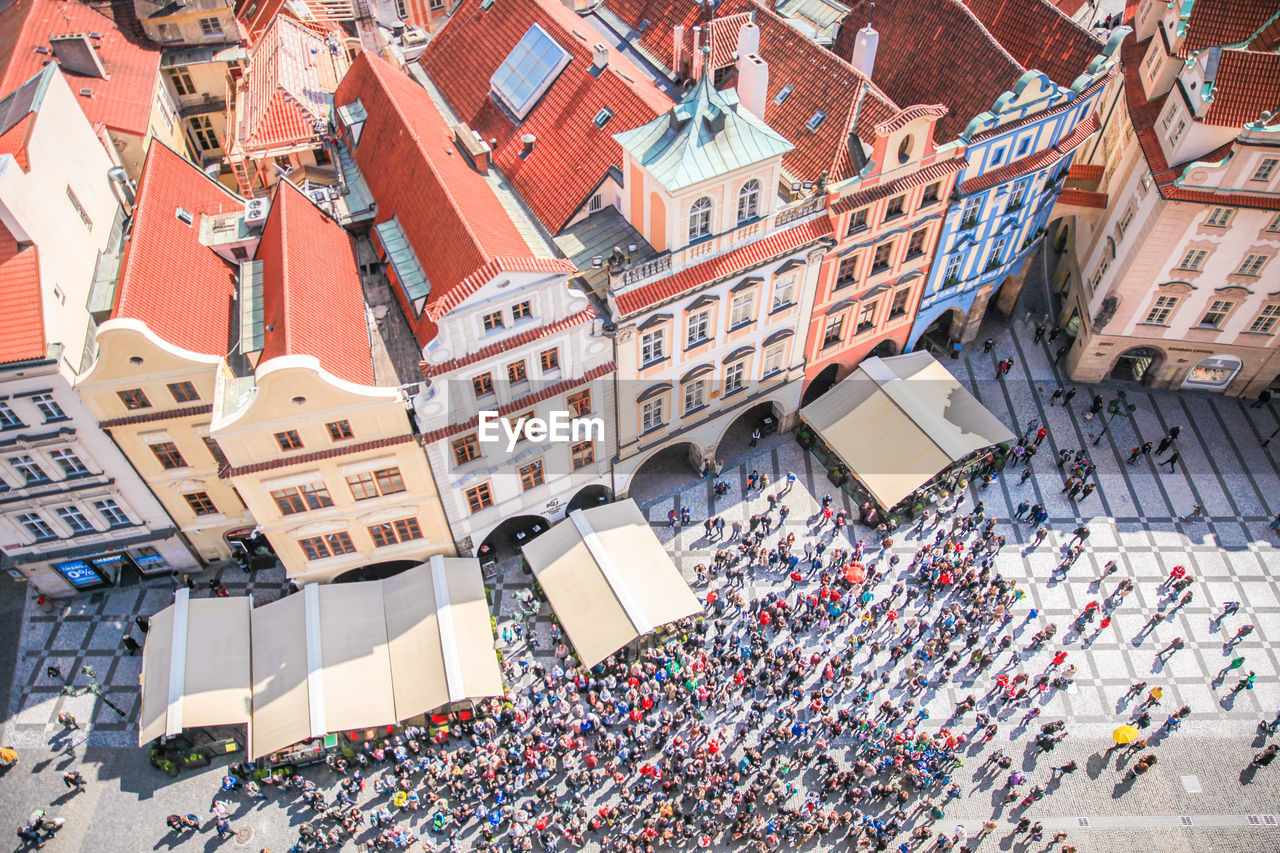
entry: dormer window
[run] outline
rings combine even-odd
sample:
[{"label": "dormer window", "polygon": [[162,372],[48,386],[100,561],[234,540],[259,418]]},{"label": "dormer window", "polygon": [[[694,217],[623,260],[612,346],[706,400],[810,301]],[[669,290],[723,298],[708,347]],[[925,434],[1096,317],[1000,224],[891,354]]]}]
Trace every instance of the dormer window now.
[{"label": "dormer window", "polygon": [[806,125],[809,131],[814,132],[819,128],[824,121],[826,117],[825,111],[819,110],[810,118]]},{"label": "dormer window", "polygon": [[553,39],[541,26],[534,23],[490,79],[492,90],[499,100],[519,119],[524,119],[570,61],[570,54]]},{"label": "dormer window", "polygon": [[694,202],[690,210],[689,223],[689,240],[691,241],[708,236],[711,230],[711,219],[712,203],[709,197],[702,197]]},{"label": "dormer window", "polygon": [[738,198],[737,223],[742,224],[757,217],[759,213],[760,184],[758,180],[752,179],[741,188]]}]

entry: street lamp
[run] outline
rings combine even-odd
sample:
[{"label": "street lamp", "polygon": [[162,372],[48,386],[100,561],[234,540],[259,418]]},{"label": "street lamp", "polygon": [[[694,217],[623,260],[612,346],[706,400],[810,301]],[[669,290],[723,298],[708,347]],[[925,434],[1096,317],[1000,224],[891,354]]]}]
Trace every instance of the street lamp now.
[{"label": "street lamp", "polygon": [[1136,405],[1127,403],[1125,390],[1117,390],[1116,395],[1106,406],[1110,416],[1104,424],[1092,443],[1094,446],[1098,445],[1116,416],[1122,414],[1131,415],[1136,409]]},{"label": "street lamp", "polygon": [[127,716],[125,711],[107,699],[100,685],[96,679],[96,671],[91,665],[85,664],[81,668],[81,673],[90,679],[90,683],[86,689],[100,699],[102,703],[116,712],[119,716],[123,717]]}]

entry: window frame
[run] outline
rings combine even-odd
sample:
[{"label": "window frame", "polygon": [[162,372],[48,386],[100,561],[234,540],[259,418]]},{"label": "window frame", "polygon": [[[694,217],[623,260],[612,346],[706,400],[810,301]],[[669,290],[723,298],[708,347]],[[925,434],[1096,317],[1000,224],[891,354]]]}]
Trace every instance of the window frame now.
[{"label": "window frame", "polygon": [[1245,255],[1240,265],[1237,269],[1234,274],[1253,277],[1258,277],[1266,266],[1271,257],[1264,254],[1251,252]]},{"label": "window frame", "polygon": [[737,211],[737,224],[742,225],[755,219],[759,218],[759,205],[761,193],[761,186],[758,179],[751,178],[739,189]]},{"label": "window frame", "polygon": [[1175,269],[1196,272],[1202,271],[1204,262],[1208,256],[1208,251],[1203,249],[1189,248]]},{"label": "window frame", "polygon": [[[753,287],[746,291],[732,295],[729,305],[728,328],[730,332],[746,327],[754,322],[754,307],[757,289]],[[745,316],[737,319],[740,309],[745,312]]]},{"label": "window frame", "polygon": [[471,514],[476,514],[494,506],[491,483],[485,482],[466,490],[464,494]]},{"label": "window frame", "polygon": [[220,513],[206,491],[186,492],[182,496],[195,516],[215,515]]},{"label": "window frame", "polygon": [[460,467],[481,458],[483,454],[478,439],[478,433],[469,433],[453,440],[450,445],[454,455],[454,465]]},{"label": "window frame", "polygon": [[1260,307],[1257,315],[1251,323],[1248,330],[1250,333],[1272,335],[1280,321],[1280,303],[1270,303]]},{"label": "window frame", "polygon": [[523,358],[506,365],[508,381],[513,385],[528,381],[527,363]]},{"label": "window frame", "polygon": [[706,406],[706,391],[707,383],[705,379],[696,378],[682,384],[682,395],[683,413],[687,415]]},{"label": "window frame", "polygon": [[743,358],[725,366],[723,386],[726,397],[744,390],[748,363],[749,359]]},{"label": "window frame", "polygon": [[587,440],[570,446],[570,453],[572,469],[576,471],[593,464],[595,460],[594,451],[594,442],[591,440]]},{"label": "window frame", "polygon": [[59,448],[47,452],[49,456],[61,470],[65,479],[89,475],[91,470],[86,466],[72,448]]},{"label": "window frame", "polygon": [[153,407],[144,390],[140,388],[127,389],[116,392],[118,397],[128,411],[134,411]]},{"label": "window frame", "polygon": [[174,441],[162,441],[148,445],[154,455],[164,470],[175,470],[190,467]]},{"label": "window frame", "polygon": [[1235,304],[1232,300],[1211,300],[1196,328],[1211,328],[1215,330],[1221,330]]},{"label": "window frame", "polygon": [[843,339],[844,332],[843,327],[846,315],[844,311],[833,315],[828,315],[824,324],[824,330],[820,349],[824,349],[839,344]]},{"label": "window frame", "polygon": [[274,437],[280,449],[287,452],[295,450],[302,449],[304,446],[297,429],[288,429],[274,434]]},{"label": "window frame", "polygon": [[690,243],[711,236],[713,203],[709,196],[701,196],[690,205],[688,217],[688,238]]},{"label": "window frame", "polygon": [[178,382],[170,383],[166,386],[174,401],[179,404],[200,401],[200,396],[198,391],[192,382],[188,380]]},{"label": "window frame", "polygon": [[[792,272],[788,272],[779,277],[775,274],[770,303],[770,314],[788,308],[795,304],[796,274]],[[780,293],[785,293],[785,300],[780,299]]]},{"label": "window frame", "polygon": [[40,513],[32,511],[21,514],[16,517],[19,524],[37,543],[47,541],[55,540],[59,538],[56,531]]},{"label": "window frame", "polygon": [[1172,315],[1181,302],[1181,297],[1168,294],[1157,294],[1143,320],[1145,325],[1169,326]]},{"label": "window frame", "polygon": [[79,508],[73,504],[68,504],[63,506],[55,507],[55,513],[62,522],[70,529],[73,536],[90,533],[99,532]]},{"label": "window frame", "polygon": [[107,524],[109,529],[132,526],[133,522],[114,499],[104,498],[93,502],[93,507]]},{"label": "window frame", "polygon": [[876,318],[881,300],[877,298],[859,303],[858,314],[855,323],[855,335],[860,335],[873,330],[876,326]]},{"label": "window frame", "polygon": [[513,322],[518,322],[521,320],[532,318],[531,300],[525,300],[512,306],[511,310]]},{"label": "window frame", "polygon": [[644,368],[664,361],[667,357],[665,338],[666,328],[656,328],[641,333],[639,337],[640,359],[641,368]]},{"label": "window frame", "polygon": [[520,479],[523,492],[528,492],[545,484],[545,472],[543,462],[540,458],[532,461],[518,469]]},{"label": "window frame", "polygon": [[1253,174],[1250,180],[1266,181],[1270,181],[1275,174],[1278,167],[1280,167],[1280,158],[1263,158]]},{"label": "window frame", "polygon": [[329,422],[325,425],[331,440],[335,442],[348,440],[354,438],[354,434],[352,430],[348,419],[344,419],[332,422]]},{"label": "window frame", "polygon": [[[710,335],[711,321],[711,309],[707,308],[688,313],[686,317],[686,349],[690,349],[712,340]],[[698,338],[693,337],[695,330],[700,330],[703,334]]]},{"label": "window frame", "polygon": [[554,371],[558,371],[560,367],[558,347],[553,347],[543,351],[539,355],[540,367],[543,373],[548,373]]},{"label": "window frame", "polygon": [[1205,225],[1209,227],[1221,228],[1225,228],[1229,226],[1235,215],[1235,209],[1230,207],[1216,206],[1211,209],[1205,221]]},{"label": "window frame", "polygon": [[482,324],[483,328],[486,333],[496,331],[505,328],[503,313],[500,309],[482,316]]},{"label": "window frame", "polygon": [[65,421],[70,419],[51,393],[44,393],[31,396],[30,401],[40,413],[46,423]]},{"label": "window frame", "polygon": [[0,430],[17,429],[26,427],[26,425],[17,414],[13,412],[7,401],[0,400]]},{"label": "window frame", "polygon": [[641,434],[646,434],[662,428],[666,425],[665,414],[665,397],[658,396],[641,403],[639,411]]},{"label": "window frame", "polygon": [[566,406],[572,418],[576,419],[585,417],[592,411],[591,392],[590,387],[570,394],[566,395]]},{"label": "window frame", "polygon": [[472,377],[472,386],[474,395],[478,399],[495,393],[492,375],[491,371]]}]

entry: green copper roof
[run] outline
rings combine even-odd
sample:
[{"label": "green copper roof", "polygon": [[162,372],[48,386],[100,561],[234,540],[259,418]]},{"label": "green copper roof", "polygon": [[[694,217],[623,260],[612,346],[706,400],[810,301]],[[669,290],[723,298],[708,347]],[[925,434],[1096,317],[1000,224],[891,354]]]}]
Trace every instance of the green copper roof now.
[{"label": "green copper roof", "polygon": [[704,74],[693,88],[667,113],[640,127],[614,135],[614,139],[671,193],[789,152],[795,147],[741,104],[735,90],[717,91],[711,84],[710,75]]}]

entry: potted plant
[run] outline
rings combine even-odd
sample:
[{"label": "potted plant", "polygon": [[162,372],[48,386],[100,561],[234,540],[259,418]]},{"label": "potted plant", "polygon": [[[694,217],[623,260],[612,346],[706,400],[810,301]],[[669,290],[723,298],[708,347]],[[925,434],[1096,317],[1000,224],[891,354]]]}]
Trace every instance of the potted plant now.
[{"label": "potted plant", "polygon": [[796,438],[797,442],[802,448],[807,449],[813,445],[814,441],[814,436],[810,429],[805,425],[796,430]]}]

